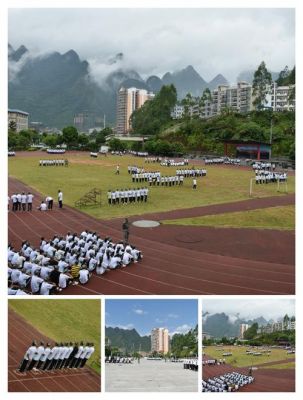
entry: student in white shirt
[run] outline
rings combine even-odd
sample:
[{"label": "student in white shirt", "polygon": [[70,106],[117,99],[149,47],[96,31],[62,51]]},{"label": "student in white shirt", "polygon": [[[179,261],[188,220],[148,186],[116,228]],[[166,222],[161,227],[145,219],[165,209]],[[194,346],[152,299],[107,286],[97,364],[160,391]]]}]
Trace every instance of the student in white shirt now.
[{"label": "student in white shirt", "polygon": [[48,357],[51,352],[51,348],[49,343],[47,343],[45,348],[44,349],[43,353],[41,354],[40,359],[36,367],[36,369],[43,369],[41,368],[43,364],[44,363],[45,363]]},{"label": "student in white shirt", "polygon": [[41,342],[39,347],[37,349],[34,355],[28,368],[28,372],[29,371],[33,369],[36,370],[36,368],[35,368],[39,361],[44,351],[44,344],[45,343]]},{"label": "student in white shirt", "polygon": [[43,200],[38,208],[39,211],[47,211],[47,206],[45,202]]},{"label": "student in white shirt", "polygon": [[34,273],[34,274],[31,279],[31,288],[32,294],[39,294],[41,283],[42,285],[43,279],[38,276],[39,273],[37,269]]},{"label": "student in white shirt", "polygon": [[61,190],[59,188],[58,193],[58,198],[59,208],[63,208],[63,194]]},{"label": "student in white shirt", "polygon": [[85,365],[88,359],[91,357],[95,350],[94,345],[93,343],[88,343],[85,349],[86,349],[85,355],[84,356],[80,364],[80,368],[83,368]]},{"label": "student in white shirt", "polygon": [[21,195],[21,200],[22,210],[25,211],[26,211],[26,207],[27,197],[25,193],[23,191]]},{"label": "student in white shirt", "polygon": [[87,269],[84,268],[79,271],[79,282],[84,285],[85,284],[88,282],[90,275],[91,275]]},{"label": "student in white shirt", "polygon": [[50,291],[54,288],[55,288],[55,285],[48,283],[50,282],[44,281],[43,281],[40,288],[40,295],[50,295]]},{"label": "student in white shirt", "polygon": [[37,350],[36,342],[34,341],[33,341],[31,346],[26,351],[22,361],[21,361],[19,369],[19,372],[24,373],[29,362],[30,361],[34,358],[33,357]]},{"label": "student in white shirt", "polygon": [[28,192],[27,197],[27,209],[28,211],[32,211],[32,206],[34,195],[30,192]]}]

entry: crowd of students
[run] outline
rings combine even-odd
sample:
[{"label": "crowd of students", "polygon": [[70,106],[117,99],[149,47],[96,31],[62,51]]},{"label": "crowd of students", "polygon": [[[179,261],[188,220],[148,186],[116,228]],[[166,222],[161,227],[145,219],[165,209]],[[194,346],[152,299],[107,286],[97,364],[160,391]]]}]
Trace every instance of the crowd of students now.
[{"label": "crowd of students", "polygon": [[116,190],[108,190],[107,194],[108,202],[109,205],[129,204],[139,202],[147,202],[148,198],[149,190],[147,187],[142,187],[140,188],[136,188]]},{"label": "crowd of students", "polygon": [[162,157],[145,157],[145,158],[144,162],[147,163],[160,163],[162,161]]},{"label": "crowd of students", "polygon": [[11,157],[16,155],[15,151],[8,151],[8,156]]},{"label": "crowd of students", "polygon": [[42,159],[40,160],[39,161],[39,166],[68,166],[69,163],[67,159],[51,159],[53,160],[47,159]]},{"label": "crowd of students", "polygon": [[94,152],[90,152],[90,157],[95,158],[99,157],[98,156],[98,153]]},{"label": "crowd of students", "polygon": [[230,372],[220,376],[207,379],[206,381],[202,380],[202,392],[231,392],[238,391],[241,387],[245,386],[254,382],[254,377],[245,375],[237,372]]},{"label": "crowd of students", "polygon": [[268,162],[264,162],[258,161],[253,163],[252,168],[255,170],[266,170],[270,171],[271,170],[275,170],[276,166],[274,163]]},{"label": "crowd of students", "polygon": [[93,272],[99,275],[103,275],[106,271],[128,266],[132,263],[136,263],[141,260],[143,256],[140,251],[126,242],[113,243],[111,238],[102,239],[96,232],[92,232],[85,230],[79,235],[68,232],[66,237],[55,235],[52,240],[46,240],[42,236],[39,248],[33,247],[28,241],[23,242],[19,251],[9,244],[8,249],[8,294],[28,294],[47,295],[54,294],[63,290],[70,285],[86,284],[89,280]]},{"label": "crowd of students", "polygon": [[49,371],[69,369],[82,369],[86,364],[86,363],[95,351],[94,343],[88,342],[85,344],[84,342],[76,343],[71,342],[61,343],[55,343],[52,345],[49,343],[40,342],[39,346],[34,340],[26,351],[18,369],[19,372],[24,373],[32,371]]},{"label": "crowd of students", "polygon": [[152,171],[154,172],[150,172],[134,173],[132,175],[132,181],[135,182],[148,182],[151,180],[155,180],[159,177],[161,177],[161,172],[157,171]]},{"label": "crowd of students", "polygon": [[226,363],[226,361],[223,357],[223,359],[210,359],[206,360],[204,358],[202,361],[202,365],[204,366],[208,365],[209,366],[221,365]]}]

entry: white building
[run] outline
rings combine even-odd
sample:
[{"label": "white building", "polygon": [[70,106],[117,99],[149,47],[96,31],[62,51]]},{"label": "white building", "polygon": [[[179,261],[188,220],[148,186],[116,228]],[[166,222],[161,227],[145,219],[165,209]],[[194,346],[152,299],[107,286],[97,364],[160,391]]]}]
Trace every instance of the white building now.
[{"label": "white building", "polygon": [[20,110],[14,109],[8,109],[8,125],[9,127],[12,122],[14,123],[16,128],[16,132],[19,132],[23,130],[28,130],[29,122],[29,113]]},{"label": "white building", "polygon": [[165,354],[168,353],[169,349],[169,340],[170,342],[169,332],[167,328],[154,328],[151,333],[151,351]]},{"label": "white building", "polygon": [[283,86],[278,86],[277,83],[273,83],[270,88],[269,92],[266,97],[267,102],[266,107],[271,107],[275,112],[284,111],[295,111],[295,96],[291,100],[290,97],[291,93],[295,90],[295,85]]}]

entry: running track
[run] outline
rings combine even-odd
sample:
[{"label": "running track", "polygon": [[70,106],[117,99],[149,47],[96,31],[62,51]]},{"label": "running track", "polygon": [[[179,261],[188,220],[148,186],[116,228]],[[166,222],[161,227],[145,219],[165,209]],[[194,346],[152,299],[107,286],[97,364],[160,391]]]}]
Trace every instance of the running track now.
[{"label": "running track", "polygon": [[[253,370],[254,382],[240,389],[241,392],[295,392],[295,369],[256,368],[258,369]],[[226,363],[225,365],[203,366],[202,373],[204,380],[227,373],[234,371],[248,375],[248,368],[236,368]],[[272,363],[273,364],[281,364],[282,362]],[[283,362],[289,362],[294,360],[288,360]],[[262,365],[265,366],[271,364],[270,363]],[[209,359],[207,356],[202,359]]]},{"label": "running track", "polygon": [[[209,294],[295,294],[295,286],[294,245],[295,241],[294,232],[246,229],[225,229],[197,227],[185,227],[163,225],[157,228],[141,228],[131,227],[130,242],[138,247],[144,254],[143,261],[130,267],[108,272],[101,276],[94,275],[86,286],[72,286],[59,294],[115,294],[122,295],[134,294],[138,295],[169,294],[181,295]],[[121,220],[101,221],[70,207],[64,206],[63,211],[55,207],[52,212],[41,213],[35,209],[40,202],[41,195],[33,190],[35,197],[33,206],[34,211],[30,213],[26,212],[9,213],[8,219],[9,227],[8,235],[10,243],[19,248],[22,240],[27,240],[37,246],[41,237],[50,238],[55,234],[65,235],[68,231],[79,232],[85,229],[95,230],[103,237],[109,236],[116,241],[121,240]],[[240,210],[261,208],[265,206],[294,203],[294,196],[279,197],[253,200],[210,207],[205,207],[207,213],[228,212],[230,207],[233,211]],[[17,180],[9,178],[9,193],[26,191],[30,188]],[[142,219],[153,217],[155,219],[176,218],[176,212],[144,215],[137,218]],[[179,217],[193,213],[193,209],[177,211]],[[202,210],[196,209],[196,215],[200,215]]]},{"label": "running track", "polygon": [[33,340],[42,340],[45,342],[54,342],[42,334],[29,324],[20,316],[16,312],[9,308],[8,319],[8,392],[101,392],[101,383],[100,376],[91,369],[85,366],[83,370],[51,371],[50,372],[34,371],[21,374],[16,370],[19,366],[25,352]]}]

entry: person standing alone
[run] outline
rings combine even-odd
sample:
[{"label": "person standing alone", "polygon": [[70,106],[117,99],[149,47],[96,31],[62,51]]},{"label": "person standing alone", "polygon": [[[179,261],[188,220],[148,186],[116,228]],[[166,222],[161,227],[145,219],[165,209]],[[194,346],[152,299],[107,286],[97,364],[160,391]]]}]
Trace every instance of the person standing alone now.
[{"label": "person standing alone", "polygon": [[128,244],[129,232],[129,223],[127,218],[125,218],[125,220],[122,225],[123,235],[123,237],[124,245]]},{"label": "person standing alone", "polygon": [[59,188],[58,193],[58,198],[59,208],[61,208],[62,210],[63,206],[63,194],[61,190]]}]

